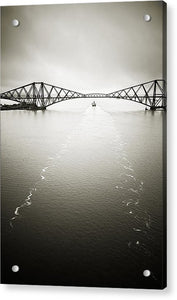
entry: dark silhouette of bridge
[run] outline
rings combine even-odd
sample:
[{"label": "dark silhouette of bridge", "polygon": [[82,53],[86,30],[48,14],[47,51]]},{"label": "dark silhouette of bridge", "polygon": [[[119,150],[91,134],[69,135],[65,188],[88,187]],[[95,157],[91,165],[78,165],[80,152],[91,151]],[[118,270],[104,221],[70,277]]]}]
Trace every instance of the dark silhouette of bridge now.
[{"label": "dark silhouette of bridge", "polygon": [[156,79],[148,82],[143,83],[119,90],[109,93],[88,93],[88,94],[76,92],[71,90],[59,87],[41,82],[35,82],[16,88],[7,91],[0,94],[0,98],[14,101],[41,109],[44,109],[49,106],[62,101],[81,98],[111,98],[127,100],[133,101],[139,103],[148,107],[152,110],[161,109],[166,109],[166,84],[165,80],[160,79]]}]

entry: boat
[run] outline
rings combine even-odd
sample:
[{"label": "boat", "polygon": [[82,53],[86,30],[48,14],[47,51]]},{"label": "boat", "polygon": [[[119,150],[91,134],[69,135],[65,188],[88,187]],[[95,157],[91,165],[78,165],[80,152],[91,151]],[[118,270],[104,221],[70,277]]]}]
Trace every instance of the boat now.
[{"label": "boat", "polygon": [[96,107],[96,102],[94,100],[92,103],[92,107]]}]

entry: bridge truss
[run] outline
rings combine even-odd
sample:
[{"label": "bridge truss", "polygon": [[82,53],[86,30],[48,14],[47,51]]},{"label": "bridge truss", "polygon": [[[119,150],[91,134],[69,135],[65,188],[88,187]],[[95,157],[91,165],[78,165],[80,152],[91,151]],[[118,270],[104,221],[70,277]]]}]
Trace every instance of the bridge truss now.
[{"label": "bridge truss", "polygon": [[159,79],[136,85],[123,89],[113,92],[105,94],[106,93],[92,93],[86,94],[77,92],[67,89],[44,83],[45,82],[35,82],[16,88],[10,90],[0,94],[0,98],[15,101],[24,104],[28,105],[32,105],[36,107],[45,109],[47,107],[53,104],[63,101],[72,99],[85,98],[112,98],[119,99],[128,100],[143,104],[153,110],[160,109],[166,109],[166,101],[167,103],[166,94],[166,84],[165,80]]}]

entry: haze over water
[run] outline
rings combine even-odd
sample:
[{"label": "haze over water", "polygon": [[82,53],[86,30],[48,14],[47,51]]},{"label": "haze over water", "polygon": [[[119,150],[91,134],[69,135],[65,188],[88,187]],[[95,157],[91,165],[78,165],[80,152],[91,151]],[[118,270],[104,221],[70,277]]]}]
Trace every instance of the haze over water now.
[{"label": "haze over water", "polygon": [[[162,278],[162,262],[163,206],[162,155],[163,133],[162,128],[164,112],[146,112],[142,106],[130,106],[129,110],[112,100],[96,100],[97,104],[95,108],[90,105],[91,101],[78,100],[56,105],[45,111],[1,111],[2,137],[2,195],[3,235],[7,237],[3,250],[4,260],[3,264],[4,276],[16,283],[29,283],[87,285],[134,287],[140,286],[144,287],[160,287]],[[17,263],[20,267],[18,274],[11,274],[11,267]],[[143,277],[142,273],[146,269],[151,270],[152,275],[148,278]],[[47,267],[48,277],[44,275]]]}]

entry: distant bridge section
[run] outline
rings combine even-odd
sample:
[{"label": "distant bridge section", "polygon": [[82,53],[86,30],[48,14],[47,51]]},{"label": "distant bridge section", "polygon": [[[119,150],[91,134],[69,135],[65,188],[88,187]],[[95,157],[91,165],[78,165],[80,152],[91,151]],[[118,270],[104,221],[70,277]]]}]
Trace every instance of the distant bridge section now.
[{"label": "distant bridge section", "polygon": [[49,106],[62,101],[81,98],[108,98],[128,100],[143,104],[144,105],[152,110],[161,109],[166,109],[166,84],[165,80],[159,79],[143,83],[126,88],[113,92],[105,94],[106,93],[90,93],[88,94],[76,92],[71,90],[59,87],[42,82],[35,82],[19,87],[7,91],[0,94],[0,98],[15,101],[26,105],[30,105],[42,109],[44,109]]},{"label": "distant bridge section", "polygon": [[155,80],[136,85],[123,89],[108,94],[109,97],[116,98],[133,101],[144,105],[149,107],[153,110],[160,108],[165,109],[166,109],[167,102],[166,91],[166,84],[165,80],[159,79]]}]

